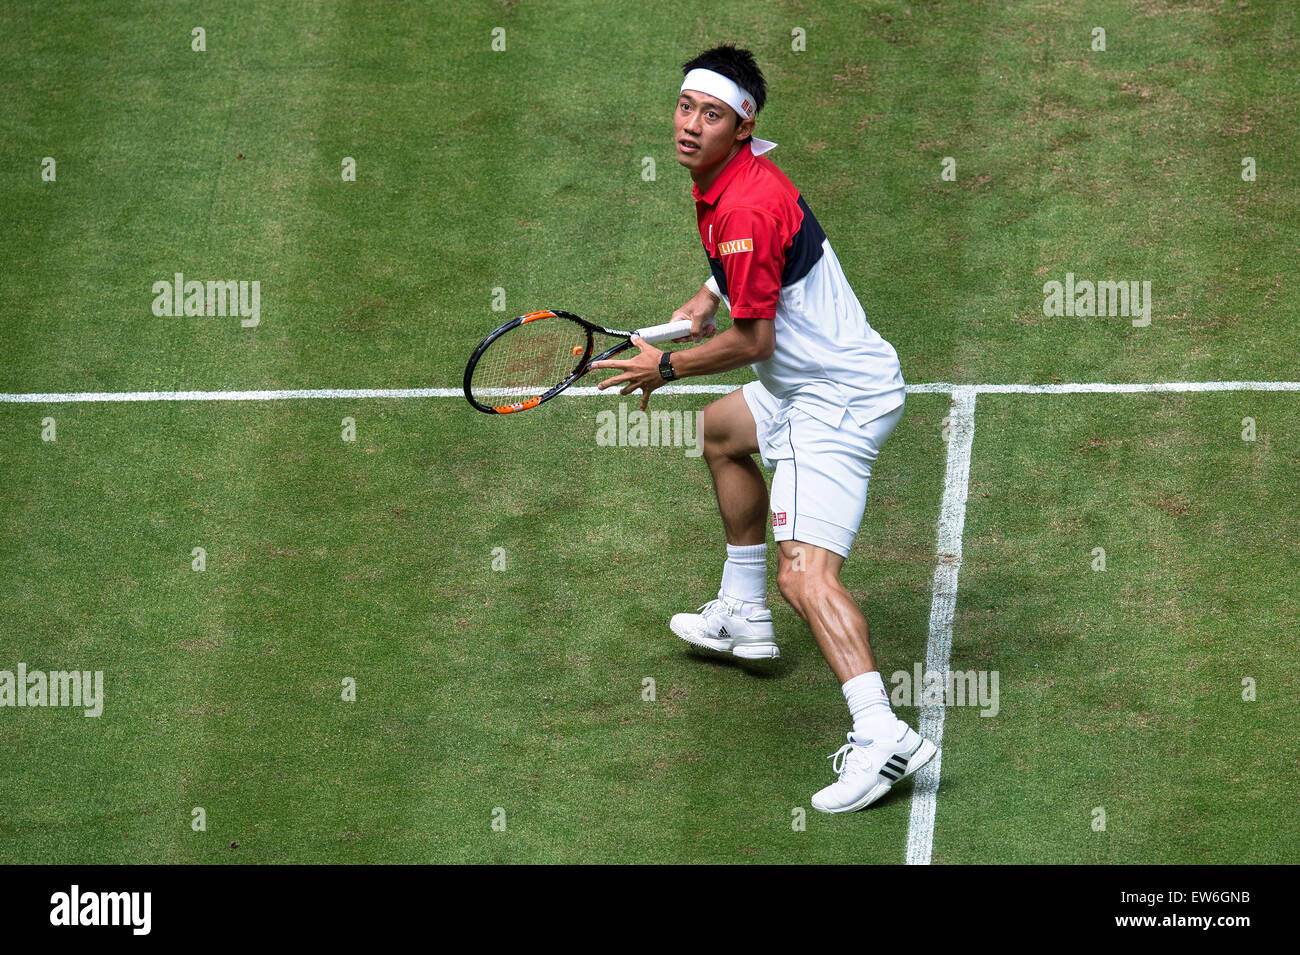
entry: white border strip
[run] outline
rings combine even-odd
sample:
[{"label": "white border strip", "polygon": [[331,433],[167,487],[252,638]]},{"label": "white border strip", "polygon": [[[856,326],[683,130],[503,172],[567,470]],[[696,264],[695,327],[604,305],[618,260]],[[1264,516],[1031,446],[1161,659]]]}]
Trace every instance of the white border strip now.
[{"label": "white border strip", "polygon": [[[950,415],[950,436],[941,509],[938,525],[936,556],[926,657],[926,671],[946,673],[950,665],[953,624],[962,554],[962,541],[968,492],[971,453],[974,434],[976,393],[972,387],[959,387],[953,391]],[[937,793],[940,779],[945,707],[942,701],[922,707],[919,731],[941,749],[915,776],[906,852],[906,864],[927,866],[931,860]]]},{"label": "white border strip", "polygon": [[[207,401],[267,401],[309,399],[370,399],[459,398],[464,396],[461,388],[413,388],[409,389],[290,389],[286,390],[168,391],[31,393],[0,394],[0,403],[166,402]],[[906,393],[985,394],[1066,394],[1249,391],[1300,391],[1300,381],[1207,381],[1202,382],[1130,383],[1010,384],[961,385],[943,382],[907,385]],[[661,387],[656,393],[663,395],[701,394],[726,394],[738,388],[739,384],[723,385],[680,384]],[[577,386],[566,390],[564,396],[589,397],[600,395],[613,396],[617,392],[600,390],[593,386]]]}]

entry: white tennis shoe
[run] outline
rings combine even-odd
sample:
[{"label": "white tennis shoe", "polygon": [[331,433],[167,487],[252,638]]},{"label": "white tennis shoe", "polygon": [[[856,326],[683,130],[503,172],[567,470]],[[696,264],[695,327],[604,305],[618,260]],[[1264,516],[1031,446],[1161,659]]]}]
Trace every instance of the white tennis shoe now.
[{"label": "white tennis shoe", "polygon": [[774,630],[770,610],[765,607],[746,616],[740,614],[740,606],[735,602],[717,598],[705,604],[695,613],[678,613],[671,618],[670,627],[677,636],[691,644],[751,660],[780,658],[780,651],[774,640]]},{"label": "white tennis shoe", "polygon": [[928,762],[938,750],[934,743],[922,737],[899,719],[897,740],[889,741],[860,740],[850,733],[846,744],[830,757],[839,780],[814,794],[811,801],[814,808],[825,813],[846,813],[862,809],[884,796],[897,781],[913,773]]}]

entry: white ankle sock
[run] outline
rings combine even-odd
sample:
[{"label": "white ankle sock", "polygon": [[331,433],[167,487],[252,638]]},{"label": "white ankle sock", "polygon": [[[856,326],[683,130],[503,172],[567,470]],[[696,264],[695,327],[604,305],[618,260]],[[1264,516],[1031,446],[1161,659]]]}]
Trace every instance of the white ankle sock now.
[{"label": "white ankle sock", "polygon": [[738,602],[757,605],[760,609],[766,606],[767,571],[766,554],[767,544],[749,546],[727,545],[727,559],[724,565],[719,596]]},{"label": "white ankle sock", "polygon": [[842,689],[854,722],[854,735],[862,739],[893,740],[897,719],[893,713],[879,671],[871,671],[854,677],[843,684]]}]

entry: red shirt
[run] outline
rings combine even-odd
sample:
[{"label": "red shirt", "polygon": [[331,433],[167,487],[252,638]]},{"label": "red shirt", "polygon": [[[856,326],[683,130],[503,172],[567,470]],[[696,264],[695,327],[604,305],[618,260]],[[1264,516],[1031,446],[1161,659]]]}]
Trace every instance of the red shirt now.
[{"label": "red shirt", "polygon": [[754,156],[747,141],[703,194],[693,185],[700,235],[713,274],[722,293],[728,297],[732,318],[775,319],[781,289],[802,279],[821,258],[824,233],[792,182],[765,156]]}]

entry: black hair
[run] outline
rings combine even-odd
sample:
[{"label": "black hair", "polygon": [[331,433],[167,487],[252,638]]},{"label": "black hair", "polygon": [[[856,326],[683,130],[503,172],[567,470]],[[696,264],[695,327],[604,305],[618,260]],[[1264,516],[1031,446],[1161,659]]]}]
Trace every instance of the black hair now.
[{"label": "black hair", "polygon": [[711,70],[725,76],[753,95],[755,102],[755,116],[763,107],[766,100],[766,82],[751,52],[731,45],[722,45],[706,51],[684,64],[682,68],[684,75],[697,68]]}]

